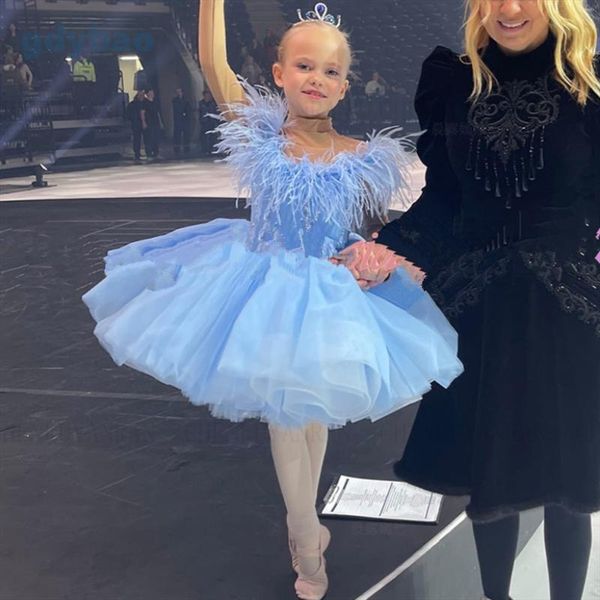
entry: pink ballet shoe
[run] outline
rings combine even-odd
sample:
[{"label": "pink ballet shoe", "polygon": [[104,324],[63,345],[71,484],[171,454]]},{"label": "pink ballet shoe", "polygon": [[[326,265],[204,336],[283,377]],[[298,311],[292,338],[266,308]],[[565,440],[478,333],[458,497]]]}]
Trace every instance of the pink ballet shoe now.
[{"label": "pink ballet shoe", "polygon": [[[330,543],[331,539],[331,535],[329,529],[323,525],[320,525],[320,532],[319,541],[321,550],[324,554]],[[297,552],[295,544],[293,540],[288,535],[288,543],[291,556],[292,560],[292,568],[297,574],[299,573]]]},{"label": "pink ballet shoe", "polygon": [[321,550],[320,559],[320,566],[316,572],[309,576],[299,573],[294,586],[297,596],[302,600],[322,600],[327,593],[328,585],[328,578],[325,569],[326,561]]}]

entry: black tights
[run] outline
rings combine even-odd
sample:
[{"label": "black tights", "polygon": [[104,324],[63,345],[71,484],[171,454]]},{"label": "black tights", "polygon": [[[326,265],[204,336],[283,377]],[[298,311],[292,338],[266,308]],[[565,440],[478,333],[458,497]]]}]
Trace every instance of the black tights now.
[{"label": "black tights", "polygon": [[[550,584],[551,600],[581,600],[588,567],[591,545],[591,518],[589,514],[573,513],[562,507],[548,504],[545,508],[544,521],[544,533]],[[519,528],[519,513],[488,523],[473,523],[473,527],[485,595],[492,600],[507,600],[517,547]]]}]

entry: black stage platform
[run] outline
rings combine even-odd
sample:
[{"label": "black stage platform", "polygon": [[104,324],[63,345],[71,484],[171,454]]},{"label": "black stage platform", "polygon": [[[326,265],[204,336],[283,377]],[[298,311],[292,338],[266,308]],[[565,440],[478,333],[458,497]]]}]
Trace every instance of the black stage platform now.
[{"label": "black stage platform", "polygon": [[[2,333],[0,416],[0,547],[0,600],[283,600],[294,598],[286,541],[284,512],[271,461],[266,426],[255,421],[237,424],[212,419],[204,408],[192,407],[176,391],[130,369],[116,367],[92,336],[93,322],[79,297],[101,278],[102,258],[110,248],[197,222],[247,215],[232,202],[188,199],[118,200],[0,202],[0,325]],[[358,597],[418,551],[463,511],[464,498],[447,498],[439,527],[430,526],[329,520],[333,536],[327,562],[332,587],[327,600],[348,600]],[[324,493],[335,473],[378,478],[392,478],[391,464],[401,453],[416,410],[415,405],[376,424],[364,422],[332,433],[320,492]]]}]

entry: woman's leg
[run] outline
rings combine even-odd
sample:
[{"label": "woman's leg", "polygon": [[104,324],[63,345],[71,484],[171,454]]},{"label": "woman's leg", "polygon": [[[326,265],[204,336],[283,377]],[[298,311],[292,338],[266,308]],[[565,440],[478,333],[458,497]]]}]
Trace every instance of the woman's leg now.
[{"label": "woman's leg", "polygon": [[551,595],[551,600],[580,600],[584,588],[589,562],[592,538],[591,523],[591,518],[590,514],[574,513],[563,507],[554,505],[545,506],[544,531]]},{"label": "woman's leg", "polygon": [[300,571],[308,576],[318,570],[320,565],[319,546],[319,522],[315,506],[315,495],[310,451],[307,443],[306,428],[286,429],[270,424],[269,429],[272,454],[276,472],[286,507],[288,528],[296,546]]},{"label": "woman's leg", "polygon": [[473,528],[479,562],[484,594],[491,600],[507,600],[509,596],[511,578],[516,555],[519,527],[519,514],[517,513],[491,522],[483,523],[473,523]]}]

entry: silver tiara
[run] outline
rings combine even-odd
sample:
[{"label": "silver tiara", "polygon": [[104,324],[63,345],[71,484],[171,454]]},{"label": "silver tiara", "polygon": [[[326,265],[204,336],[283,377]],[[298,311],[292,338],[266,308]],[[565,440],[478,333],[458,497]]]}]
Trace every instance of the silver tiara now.
[{"label": "silver tiara", "polygon": [[337,15],[337,17],[328,13],[328,8],[326,4],[322,2],[319,2],[315,4],[314,10],[309,11],[303,16],[301,9],[297,9],[297,13],[299,18],[299,22],[303,22],[318,21],[326,23],[337,28],[339,28],[341,24],[341,15]]}]

